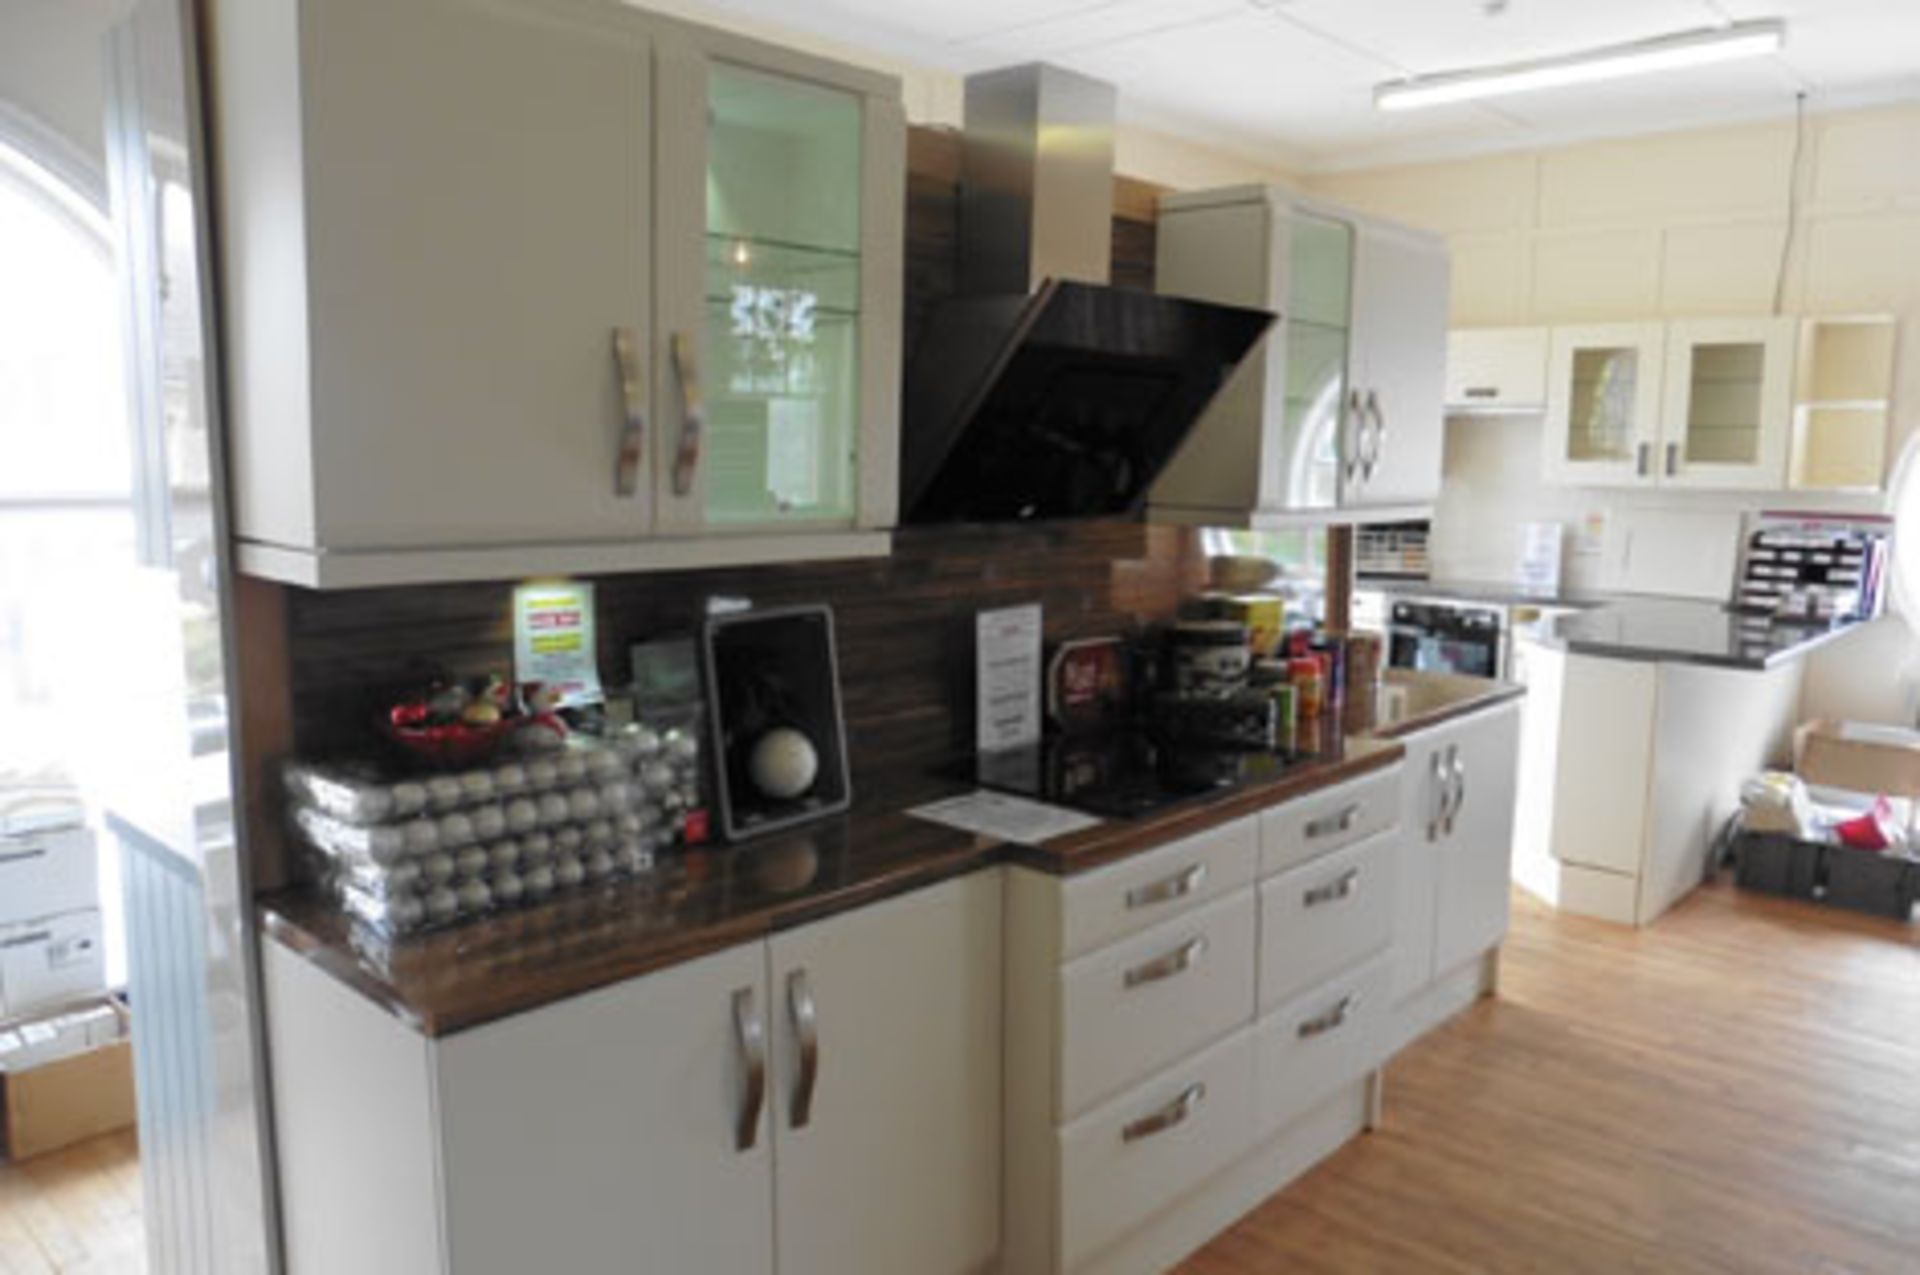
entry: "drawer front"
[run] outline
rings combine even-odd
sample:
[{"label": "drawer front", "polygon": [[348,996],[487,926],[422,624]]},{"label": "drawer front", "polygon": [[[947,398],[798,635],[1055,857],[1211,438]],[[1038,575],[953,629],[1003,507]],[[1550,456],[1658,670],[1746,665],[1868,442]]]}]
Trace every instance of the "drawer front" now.
[{"label": "drawer front", "polygon": [[1371,954],[1385,949],[1392,938],[1397,901],[1399,832],[1385,832],[1267,879],[1260,885],[1259,996],[1262,1012],[1271,1010]]},{"label": "drawer front", "polygon": [[1237,893],[1072,962],[1059,971],[1061,1042],[1055,1121],[1064,1124],[1105,1099],[1252,1020],[1254,1015],[1256,906],[1252,888]]},{"label": "drawer front", "polygon": [[1259,816],[1248,816],[1064,882],[1063,887],[1061,959],[1067,960],[1164,921],[1202,903],[1228,894],[1252,881],[1258,860]]},{"label": "drawer front", "polygon": [[1385,1046],[1391,984],[1389,956],[1382,954],[1322,984],[1262,1018],[1255,1032],[1257,1065],[1257,1103],[1259,1127],[1265,1133],[1275,1132],[1346,1084],[1378,1065]]},{"label": "drawer front", "polygon": [[1365,839],[1398,824],[1402,765],[1396,764],[1320,792],[1303,796],[1268,810],[1261,815],[1261,876],[1266,876],[1295,866],[1318,856]]},{"label": "drawer front", "polygon": [[1249,1029],[1176,1065],[1058,1132],[1061,1269],[1072,1271],[1162,1207],[1171,1204],[1236,1159],[1252,1144],[1254,1051]]}]

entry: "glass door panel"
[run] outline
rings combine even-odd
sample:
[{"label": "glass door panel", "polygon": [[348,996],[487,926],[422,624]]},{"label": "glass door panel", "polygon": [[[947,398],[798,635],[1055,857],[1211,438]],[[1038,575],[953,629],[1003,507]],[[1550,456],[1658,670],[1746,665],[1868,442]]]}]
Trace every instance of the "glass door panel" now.
[{"label": "glass door panel", "polygon": [[1692,348],[1687,413],[1684,424],[1684,456],[1689,464],[1751,464],[1758,460],[1766,347],[1759,342],[1696,345]]},{"label": "glass door panel", "polygon": [[1632,347],[1583,348],[1573,351],[1566,461],[1631,463],[1637,439],[1636,407],[1639,400],[1639,351]]},{"label": "glass door panel", "polygon": [[858,417],[863,104],[853,93],[717,62],[709,72],[705,317],[708,381],[705,518],[710,525],[762,524],[793,519],[843,521],[854,516]]},{"label": "glass door panel", "polygon": [[1350,223],[1295,213],[1290,226],[1288,290],[1285,311],[1285,436],[1289,444],[1284,460],[1286,504],[1290,509],[1329,508],[1338,504],[1341,457],[1345,451],[1346,401],[1351,343],[1352,274],[1355,233]]}]

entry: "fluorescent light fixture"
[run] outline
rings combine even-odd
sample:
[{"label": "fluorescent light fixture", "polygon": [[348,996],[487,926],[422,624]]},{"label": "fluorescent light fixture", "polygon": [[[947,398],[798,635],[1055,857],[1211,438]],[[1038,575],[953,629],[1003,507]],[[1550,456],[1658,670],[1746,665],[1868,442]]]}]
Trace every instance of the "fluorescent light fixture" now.
[{"label": "fluorescent light fixture", "polygon": [[1602,48],[1568,56],[1464,71],[1443,73],[1384,83],[1375,89],[1375,106],[1382,111],[1404,110],[1593,82],[1765,55],[1779,51],[1785,44],[1786,30],[1784,22],[1771,20],[1744,22]]}]

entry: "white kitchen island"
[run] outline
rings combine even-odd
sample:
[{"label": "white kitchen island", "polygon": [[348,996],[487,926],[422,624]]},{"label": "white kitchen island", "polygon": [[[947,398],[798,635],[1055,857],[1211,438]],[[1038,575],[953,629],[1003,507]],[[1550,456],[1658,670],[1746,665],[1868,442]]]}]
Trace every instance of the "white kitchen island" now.
[{"label": "white kitchen island", "polygon": [[1523,888],[1562,910],[1629,925],[1649,925],[1704,880],[1718,834],[1738,807],[1740,785],[1758,770],[1787,765],[1800,706],[1805,654],[1826,643],[1846,640],[1847,626],[1790,625],[1697,601],[1645,599],[1618,603],[1562,618],[1549,633],[1515,642],[1516,677],[1526,683],[1515,839],[1514,878]]}]

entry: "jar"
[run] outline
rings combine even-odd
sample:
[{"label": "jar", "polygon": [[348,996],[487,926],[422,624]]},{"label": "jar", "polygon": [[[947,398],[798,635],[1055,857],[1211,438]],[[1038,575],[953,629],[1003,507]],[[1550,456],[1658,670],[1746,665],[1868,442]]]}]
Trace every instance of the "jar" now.
[{"label": "jar", "polygon": [[1171,631],[1169,644],[1173,689],[1179,695],[1215,696],[1228,694],[1246,686],[1251,661],[1247,627],[1236,622],[1221,620],[1192,620],[1176,622]]},{"label": "jar", "polygon": [[1295,690],[1298,717],[1302,722],[1317,721],[1325,706],[1325,681],[1321,659],[1312,655],[1296,657],[1290,663],[1290,676]]}]

